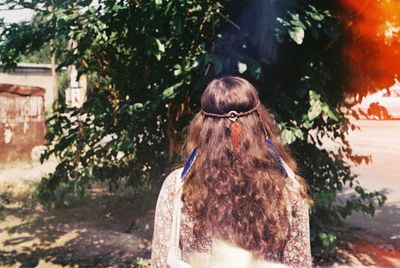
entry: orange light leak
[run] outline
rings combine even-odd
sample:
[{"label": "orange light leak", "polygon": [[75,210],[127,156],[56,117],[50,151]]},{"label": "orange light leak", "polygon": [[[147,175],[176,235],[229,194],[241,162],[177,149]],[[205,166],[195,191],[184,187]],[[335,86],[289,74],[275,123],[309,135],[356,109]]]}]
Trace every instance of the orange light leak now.
[{"label": "orange light leak", "polygon": [[339,0],[345,9],[343,16],[346,24],[349,30],[349,35],[346,39],[344,56],[349,65],[352,76],[352,86],[359,93],[364,95],[370,92],[393,84],[394,79],[400,72],[400,0]]}]

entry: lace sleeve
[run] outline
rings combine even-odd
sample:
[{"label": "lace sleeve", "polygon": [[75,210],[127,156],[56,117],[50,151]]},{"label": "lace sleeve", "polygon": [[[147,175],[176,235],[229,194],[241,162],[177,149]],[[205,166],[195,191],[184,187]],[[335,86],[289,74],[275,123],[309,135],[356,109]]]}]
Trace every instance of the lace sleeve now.
[{"label": "lace sleeve", "polygon": [[179,170],[176,170],[168,176],[164,182],[158,197],[155,213],[154,231],[153,236],[152,246],[151,263],[151,267],[161,268],[166,266],[167,256],[168,256],[173,213],[173,204],[175,196],[175,182],[178,175],[179,177]]},{"label": "lace sleeve", "polygon": [[301,197],[298,191],[295,190],[291,193],[292,199],[292,211],[290,229],[290,236],[284,251],[283,258],[283,262],[287,264],[291,267],[299,267],[304,268],[312,266],[312,261],[310,243],[309,215],[307,200]]}]

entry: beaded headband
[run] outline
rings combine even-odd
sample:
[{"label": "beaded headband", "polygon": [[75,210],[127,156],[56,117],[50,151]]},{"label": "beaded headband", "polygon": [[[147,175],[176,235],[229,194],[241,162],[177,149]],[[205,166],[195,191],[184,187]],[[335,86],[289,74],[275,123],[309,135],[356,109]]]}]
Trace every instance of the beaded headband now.
[{"label": "beaded headband", "polygon": [[234,111],[234,110],[227,113],[222,114],[218,114],[206,112],[202,109],[201,108],[201,113],[206,116],[214,117],[219,118],[227,118],[233,122],[234,122],[238,119],[237,118],[248,115],[255,111],[258,107],[259,105],[259,101],[257,101],[257,104],[251,109],[245,112],[240,112]]}]

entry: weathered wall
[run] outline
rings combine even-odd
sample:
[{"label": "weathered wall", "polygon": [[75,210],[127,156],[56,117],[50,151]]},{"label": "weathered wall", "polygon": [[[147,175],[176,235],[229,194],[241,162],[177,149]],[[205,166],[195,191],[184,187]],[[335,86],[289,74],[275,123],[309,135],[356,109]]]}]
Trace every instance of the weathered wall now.
[{"label": "weathered wall", "polygon": [[0,72],[0,83],[3,83],[19,85],[40,87],[45,89],[44,100],[45,107],[47,111],[49,111],[54,101],[53,82],[51,72],[51,66],[47,64],[19,64],[15,71],[11,72]]},{"label": "weathered wall", "polygon": [[33,147],[46,143],[44,138],[46,129],[45,127],[44,100],[43,93],[34,95],[22,95],[15,93],[0,90],[0,162],[6,162],[30,159],[31,151]]}]

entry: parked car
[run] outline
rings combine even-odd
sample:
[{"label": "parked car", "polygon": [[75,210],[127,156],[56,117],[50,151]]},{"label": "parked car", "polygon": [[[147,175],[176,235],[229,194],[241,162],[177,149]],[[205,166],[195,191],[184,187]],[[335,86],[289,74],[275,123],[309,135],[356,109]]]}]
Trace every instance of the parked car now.
[{"label": "parked car", "polygon": [[367,116],[367,118],[380,119],[389,119],[400,118],[400,84],[397,80],[396,84],[389,88],[380,90],[370,95],[364,97],[358,107],[361,113]]}]

